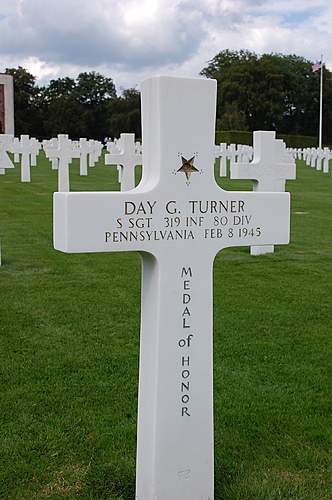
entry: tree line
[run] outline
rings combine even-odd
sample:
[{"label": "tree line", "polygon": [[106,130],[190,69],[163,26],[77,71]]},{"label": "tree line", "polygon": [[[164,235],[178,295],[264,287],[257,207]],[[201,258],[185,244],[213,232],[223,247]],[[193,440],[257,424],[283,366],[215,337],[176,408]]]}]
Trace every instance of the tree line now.
[{"label": "tree line", "polygon": [[76,79],[65,77],[52,80],[45,86],[36,85],[36,78],[23,67],[5,69],[7,74],[11,74],[14,78],[15,135],[27,134],[41,139],[55,136],[59,133],[67,133],[72,138],[87,137],[101,140],[107,137],[117,137],[123,132],[133,132],[137,137],[141,137],[140,108],[140,93],[135,89],[126,89],[119,97],[112,78],[106,77],[96,72],[88,72],[80,73]]},{"label": "tree line", "polygon": [[[275,130],[281,134],[317,135],[319,115],[319,72],[312,73],[312,61],[295,55],[269,54],[258,55],[245,50],[237,51],[224,50],[217,54],[200,73],[204,77],[216,79],[218,88],[217,111],[217,130]],[[121,132],[132,132],[141,137],[140,95],[138,90],[130,88],[118,95],[112,78],[93,72],[80,73],[76,79],[67,77],[51,80],[48,85],[40,86],[36,83],[36,78],[23,67],[5,69],[7,73],[14,76],[16,135],[27,134],[41,138],[51,137],[61,133],[67,133],[73,138],[84,137],[100,139],[106,137],[118,137]],[[329,141],[329,130],[332,130],[332,73],[324,67],[324,109],[323,113],[324,133],[324,143]]]}]

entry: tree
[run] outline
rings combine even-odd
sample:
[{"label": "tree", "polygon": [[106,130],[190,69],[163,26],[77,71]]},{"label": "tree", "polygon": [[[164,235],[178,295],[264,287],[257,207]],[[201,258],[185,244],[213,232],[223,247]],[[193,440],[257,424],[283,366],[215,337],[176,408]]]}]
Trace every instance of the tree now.
[{"label": "tree", "polygon": [[122,91],[122,96],[118,97],[112,104],[109,110],[108,126],[112,137],[118,137],[122,132],[135,133],[137,138],[141,138],[141,119],[140,92],[133,88]]},{"label": "tree", "polygon": [[76,81],[75,93],[76,99],[80,106],[79,116],[80,124],[78,128],[85,137],[92,137],[100,140],[109,135],[108,130],[108,116],[112,102],[116,99],[116,90],[112,79],[95,72],[88,73],[80,73]]},{"label": "tree", "polygon": [[95,105],[102,105],[106,101],[116,98],[116,89],[113,80],[93,71],[88,73],[87,72],[79,74],[76,81],[76,94],[78,99],[82,104]]},{"label": "tree", "polygon": [[66,77],[64,78],[59,78],[55,80],[51,80],[48,86],[41,89],[41,97],[44,119],[46,136],[53,137],[60,133],[66,133],[72,137],[78,137],[80,135],[80,107],[75,95],[76,83],[74,79]]},{"label": "tree", "polygon": [[[312,73],[312,63],[308,60],[295,55],[267,54],[260,56],[248,51],[233,51],[225,50],[216,55],[200,73],[207,77],[216,79],[218,87],[218,97],[217,116],[219,123],[229,125],[230,120],[229,107],[236,109],[244,115],[246,123],[250,130],[268,129],[283,133],[291,133],[309,135],[317,135],[318,124],[319,82],[319,75]],[[331,73],[325,68],[324,117],[325,124],[324,131],[328,130],[332,122],[332,88]]]},{"label": "tree", "polygon": [[235,130],[244,131],[248,130],[248,127],[245,114],[243,111],[239,110],[237,102],[231,102],[225,104],[225,109],[223,113],[221,118],[217,122],[217,130]]},{"label": "tree", "polygon": [[116,97],[116,90],[112,79],[103,76],[94,72],[89,73],[80,73],[76,80],[68,77],[51,80],[48,86],[42,89],[43,99],[43,106],[45,118],[45,129],[48,136],[58,135],[59,131],[66,133],[73,138],[84,137],[91,138],[102,139],[107,135],[108,129],[107,122],[108,124],[109,105]]}]

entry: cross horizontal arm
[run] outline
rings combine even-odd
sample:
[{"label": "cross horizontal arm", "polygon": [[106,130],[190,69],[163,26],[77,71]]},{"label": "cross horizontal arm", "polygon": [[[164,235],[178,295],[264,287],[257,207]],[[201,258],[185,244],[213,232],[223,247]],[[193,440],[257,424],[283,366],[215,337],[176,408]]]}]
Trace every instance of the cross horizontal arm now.
[{"label": "cross horizontal arm", "polygon": [[109,154],[105,154],[105,164],[110,165],[117,165],[122,164],[122,163],[125,159],[123,154],[107,153]]},{"label": "cross horizontal arm", "polygon": [[174,193],[162,195],[158,189],[148,192],[137,190],[129,192],[98,192],[54,193],[54,245],[56,249],[69,253],[88,252],[142,251],[157,255],[163,252],[168,252],[170,248],[186,245],[190,247],[207,243],[211,253],[215,254],[223,248],[234,246],[273,244],[287,244],[289,240],[289,193],[275,193],[227,192],[217,188],[212,199],[193,199],[189,196],[179,201],[174,201]]},{"label": "cross horizontal arm", "polygon": [[136,165],[140,165],[142,162],[142,156],[138,154],[132,155],[110,153],[105,155],[105,163],[108,165],[121,165],[125,164],[126,166],[131,164],[131,162],[134,166]]}]

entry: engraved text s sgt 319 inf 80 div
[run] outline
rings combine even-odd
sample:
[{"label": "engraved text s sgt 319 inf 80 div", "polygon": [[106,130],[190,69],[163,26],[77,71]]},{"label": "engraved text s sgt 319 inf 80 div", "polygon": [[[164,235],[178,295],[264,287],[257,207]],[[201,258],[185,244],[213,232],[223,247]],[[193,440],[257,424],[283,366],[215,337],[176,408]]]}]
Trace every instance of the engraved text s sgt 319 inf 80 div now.
[{"label": "engraved text s sgt 319 inf 80 div", "polygon": [[129,192],[59,192],[54,194],[54,247],[65,252],[100,252],[139,251],[142,257],[142,286],[136,496],[138,500],[213,500],[213,465],[212,272],[214,258],[221,249],[233,246],[289,243],[289,193],[226,192],[217,186],[214,177],[214,151],[216,84],[214,80],[156,77],[142,83],[143,177],[138,187]]}]

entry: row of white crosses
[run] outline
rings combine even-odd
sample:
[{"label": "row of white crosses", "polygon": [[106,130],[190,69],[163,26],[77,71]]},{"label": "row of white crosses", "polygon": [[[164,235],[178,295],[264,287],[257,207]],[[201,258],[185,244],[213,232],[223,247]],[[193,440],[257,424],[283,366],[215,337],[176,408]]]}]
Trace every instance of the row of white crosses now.
[{"label": "row of white crosses", "polygon": [[232,169],[232,165],[237,162],[248,162],[252,159],[253,151],[252,146],[231,144],[228,147],[226,143],[222,143],[215,146],[215,159],[220,158],[220,164],[219,177],[227,177],[227,160],[230,160],[230,166]]},{"label": "row of white crosses", "polygon": [[303,159],[306,165],[324,173],[329,173],[330,169],[330,161],[332,158],[332,151],[328,148],[321,149],[317,148],[308,148],[303,150],[299,153],[298,151],[298,158],[300,155],[300,159]]},{"label": "row of white crosses", "polygon": [[58,187],[59,191],[69,191],[70,187],[69,167],[75,157],[76,158],[80,159],[80,175],[85,177],[88,173],[88,167],[94,167],[102,152],[103,145],[98,141],[82,138],[78,141],[73,141],[69,139],[68,135],[64,134],[59,134],[58,137],[43,141],[43,148],[46,156],[51,162],[53,170],[58,170]]},{"label": "row of white crosses", "polygon": [[332,158],[332,151],[328,148],[321,149],[317,148],[306,148],[302,149],[298,148],[289,148],[288,151],[292,154],[294,159],[303,160],[306,165],[324,173],[329,173],[329,163]]},{"label": "row of white crosses", "polygon": [[215,80],[156,77],[145,81],[142,86],[143,178],[138,187],[128,192],[59,192],[54,194],[54,248],[67,253],[138,251],[142,258],[142,309],[141,316],[136,493],[136,500],[214,500],[213,448],[213,380],[212,361],[213,331],[212,318],[213,262],[217,253],[224,248],[238,246],[285,244],[289,241],[290,207],[289,193],[227,192],[216,184],[214,176],[214,141],[217,85]]},{"label": "row of white crosses", "polygon": [[79,141],[72,141],[73,148],[77,150],[79,154],[77,155],[80,159],[80,175],[84,176],[88,175],[88,167],[93,168],[98,161],[102,153],[103,148],[103,144],[96,140],[90,139],[82,138],[81,137]]},{"label": "row of white crosses", "polygon": [[30,168],[37,165],[37,157],[41,148],[41,145],[37,139],[31,138],[27,135],[21,135],[20,140],[15,143],[14,140],[14,156],[16,153],[16,157],[20,157],[21,167],[21,182],[31,182],[31,173]]},{"label": "row of white crosses", "polygon": [[41,148],[41,145],[37,139],[31,138],[27,135],[21,135],[20,138],[15,138],[13,135],[3,134],[0,137],[0,174],[4,174],[6,168],[15,168],[7,153],[14,153],[14,162],[20,162],[21,168],[21,182],[31,182],[30,166],[37,166],[37,157]]}]

